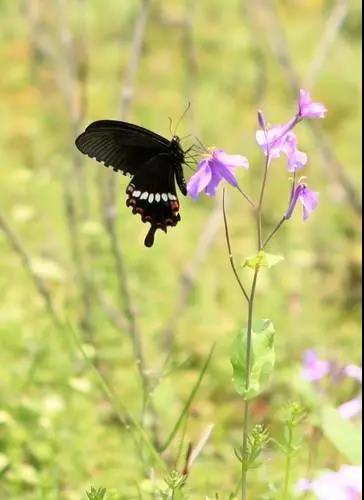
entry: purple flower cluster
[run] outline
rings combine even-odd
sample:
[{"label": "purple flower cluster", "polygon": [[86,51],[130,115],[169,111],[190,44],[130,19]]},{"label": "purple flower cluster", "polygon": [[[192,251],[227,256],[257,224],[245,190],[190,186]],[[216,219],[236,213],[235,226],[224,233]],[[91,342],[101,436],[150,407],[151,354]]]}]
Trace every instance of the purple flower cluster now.
[{"label": "purple flower cluster", "polygon": [[317,500],[360,500],[362,497],[362,466],[354,466],[344,465],[337,471],[330,471],[311,481],[303,478],[297,485],[298,492],[312,492]]},{"label": "purple flower cluster", "polygon": [[[320,103],[313,102],[308,92],[301,88],[298,105],[298,110],[295,116],[286,124],[268,128],[263,115],[260,111],[258,116],[261,129],[256,132],[256,139],[269,163],[283,154],[287,157],[287,167],[289,172],[294,173],[304,167],[308,160],[307,154],[299,150],[297,138],[293,130],[298,123],[305,119],[324,118],[327,109]],[[210,196],[216,195],[216,190],[221,181],[225,180],[236,188],[238,184],[235,175],[235,167],[249,168],[248,160],[244,156],[227,154],[222,149],[211,149],[204,159],[199,163],[197,172],[191,178],[187,187],[188,194],[194,199],[198,198],[199,194],[203,192]],[[285,215],[287,220],[291,217],[298,201],[303,205],[303,217],[305,221],[318,204],[318,193],[310,190],[301,179],[296,186],[294,183],[288,208]]]},{"label": "purple flower cluster", "polygon": [[[362,384],[362,368],[356,365],[350,364],[342,368],[338,368],[335,364],[327,360],[320,359],[313,350],[309,350],[304,353],[302,376],[305,380],[314,383],[319,383],[324,378],[331,375],[336,380],[338,374],[346,378],[350,378],[356,381],[357,383]],[[362,412],[362,397],[359,395],[341,404],[337,409],[343,418],[348,419],[354,418]],[[335,382],[335,388],[337,384],[337,379]]]}]

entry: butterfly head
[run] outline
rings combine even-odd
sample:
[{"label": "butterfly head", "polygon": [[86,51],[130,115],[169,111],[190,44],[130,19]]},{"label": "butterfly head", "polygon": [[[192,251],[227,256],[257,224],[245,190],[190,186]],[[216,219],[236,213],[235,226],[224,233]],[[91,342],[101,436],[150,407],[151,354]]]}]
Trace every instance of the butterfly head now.
[{"label": "butterfly head", "polygon": [[171,140],[170,145],[171,152],[174,159],[177,164],[181,165],[184,161],[185,157],[184,152],[181,146],[181,142],[179,136],[175,135],[174,135]]}]

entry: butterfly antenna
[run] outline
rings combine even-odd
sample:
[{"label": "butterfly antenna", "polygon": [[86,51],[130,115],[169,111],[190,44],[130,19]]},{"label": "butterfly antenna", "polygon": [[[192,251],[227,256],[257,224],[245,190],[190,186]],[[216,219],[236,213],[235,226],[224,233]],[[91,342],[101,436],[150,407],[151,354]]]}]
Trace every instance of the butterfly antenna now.
[{"label": "butterfly antenna", "polygon": [[175,127],[174,132],[172,135],[176,135],[176,134],[178,127],[188,111],[190,109],[191,105],[190,101],[188,101],[187,105],[184,111],[181,116],[177,122]]},{"label": "butterfly antenna", "polygon": [[170,134],[173,136],[174,135],[172,129],[172,118],[170,117],[168,117],[169,123],[169,128]]},{"label": "butterfly antenna", "polygon": [[192,136],[194,134],[188,134],[182,137],[180,137],[180,141],[182,141]]}]

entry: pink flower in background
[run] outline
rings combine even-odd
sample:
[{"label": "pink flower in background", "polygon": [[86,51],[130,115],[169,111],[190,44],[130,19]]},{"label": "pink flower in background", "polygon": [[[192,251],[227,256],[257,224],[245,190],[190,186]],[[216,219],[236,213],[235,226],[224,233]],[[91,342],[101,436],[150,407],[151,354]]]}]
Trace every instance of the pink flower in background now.
[{"label": "pink flower in background", "polygon": [[349,364],[344,368],[344,372],[346,376],[353,378],[362,383],[362,367],[359,366],[354,364]]},{"label": "pink flower in background", "polygon": [[362,399],[358,397],[348,401],[340,405],[338,409],[339,412],[342,417],[343,418],[348,420],[353,418],[360,414],[362,411]]},{"label": "pink flower in background", "polygon": [[324,118],[327,111],[324,105],[318,102],[313,102],[309,93],[303,89],[300,89],[299,106],[299,110],[298,115],[300,119],[309,118],[307,119],[314,118]]},{"label": "pink flower in background", "polygon": [[330,362],[326,360],[319,359],[315,351],[313,350],[307,350],[304,354],[304,359],[303,363],[302,376],[306,381],[312,382],[320,380],[330,373]]},{"label": "pink flower in background", "polygon": [[187,192],[193,199],[197,199],[200,193],[203,192],[210,196],[215,196],[218,185],[224,180],[234,186],[238,186],[234,171],[238,167],[249,168],[249,162],[244,156],[238,155],[230,155],[220,149],[213,149],[208,156],[199,163],[197,172],[190,178],[187,187]]},{"label": "pink flower in background", "polygon": [[362,466],[355,466],[343,465],[337,472],[331,471],[324,474],[318,478],[311,481],[304,479],[298,482],[297,488],[299,492],[312,492],[317,500],[361,500],[362,488]]},{"label": "pink flower in background", "polygon": [[[302,373],[303,379],[309,382],[317,382],[329,375],[333,377],[337,376],[338,368],[328,360],[320,359],[314,350],[307,350],[304,354]],[[337,408],[342,418],[350,420],[362,413],[362,399],[361,395],[359,395],[343,403]],[[362,381],[362,367],[353,364],[349,364],[343,368],[339,369],[339,373],[343,374],[347,377],[352,378],[361,383]],[[331,382],[331,386],[337,386],[337,381],[332,377]]]},{"label": "pink flower in background", "polygon": [[[361,414],[362,410],[362,397],[356,397],[338,406],[338,410],[342,417],[346,419],[351,419]],[[352,364],[345,366],[343,371],[346,376],[353,379],[357,381],[361,384],[362,382],[362,367]]]}]

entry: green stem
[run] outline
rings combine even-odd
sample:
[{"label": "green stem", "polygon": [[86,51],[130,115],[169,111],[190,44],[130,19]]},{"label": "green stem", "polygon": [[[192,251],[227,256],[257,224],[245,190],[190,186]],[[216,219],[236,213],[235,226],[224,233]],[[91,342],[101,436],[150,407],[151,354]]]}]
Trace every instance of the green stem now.
[{"label": "green stem", "polygon": [[[255,269],[248,307],[248,317],[247,336],[246,359],[246,367],[247,373],[245,383],[246,394],[248,392],[250,385],[250,372],[251,358],[252,336],[253,315],[254,301],[259,267]],[[242,500],[247,500],[247,472],[248,468],[247,465],[248,443],[248,426],[249,404],[249,400],[245,398],[244,407],[243,439],[241,463],[242,465],[241,473],[242,479],[242,494],[241,496]]]},{"label": "green stem", "polygon": [[246,500],[247,496],[247,469],[248,471],[247,462],[247,457],[248,435],[248,425],[249,405],[249,401],[247,398],[244,402],[244,412],[243,435],[243,441],[241,461],[241,496],[242,500]]},{"label": "green stem", "polygon": [[280,228],[285,221],[286,219],[284,215],[281,220],[279,222],[275,227],[264,241],[262,245],[262,249],[264,249],[268,243],[275,234]]},{"label": "green stem", "polygon": [[288,448],[286,456],[285,471],[284,487],[282,500],[288,500],[289,498],[290,476],[291,474],[292,456],[291,450],[293,437],[293,431],[291,426],[289,426],[288,429]]},{"label": "green stem", "polygon": [[256,211],[257,222],[258,244],[258,250],[261,250],[263,248],[262,235],[262,226],[261,217],[263,201],[265,190],[268,173],[269,166],[270,162],[270,157],[269,152],[266,157],[262,182],[261,188],[258,205]]},{"label": "green stem", "polygon": [[236,187],[237,189],[242,195],[245,199],[251,206],[253,208],[255,208],[255,204],[249,196],[237,185]]},{"label": "green stem", "polygon": [[223,211],[223,215],[225,231],[226,243],[227,243],[229,259],[232,270],[240,289],[244,296],[247,302],[249,303],[249,297],[241,280],[236,268],[232,251],[227,220],[225,204],[225,190],[223,190],[223,198],[222,203]]},{"label": "green stem", "polygon": [[[247,336],[246,359],[246,364],[247,374],[245,382],[245,387],[247,393],[250,386],[250,374],[251,354],[252,334],[253,312],[255,294],[259,267],[256,267],[254,274],[250,296],[248,302],[248,319]],[[247,500],[247,472],[248,468],[247,464],[248,446],[248,427],[249,405],[248,399],[246,399],[244,405],[243,441],[242,450],[242,467],[241,471],[242,479],[242,483],[241,496],[242,500]],[[256,211],[258,245],[258,251],[262,250],[263,246],[262,235],[262,229],[261,216],[264,196],[270,161],[270,156],[268,151],[265,162],[262,182],[258,204]]]}]

